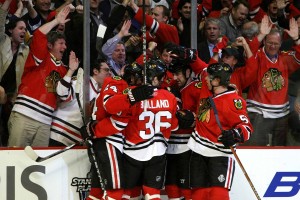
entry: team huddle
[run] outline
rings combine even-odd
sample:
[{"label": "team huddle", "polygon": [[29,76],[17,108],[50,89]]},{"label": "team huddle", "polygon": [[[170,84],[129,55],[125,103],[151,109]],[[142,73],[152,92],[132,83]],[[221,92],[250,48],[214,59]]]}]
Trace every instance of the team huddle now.
[{"label": "team huddle", "polygon": [[[160,190],[164,188],[168,195],[169,199],[229,199],[229,191],[232,183],[234,171],[234,161],[230,148],[249,139],[252,131],[252,127],[247,116],[245,100],[237,94],[236,89],[228,85],[233,70],[227,63],[216,63],[208,65],[203,71],[200,80],[193,77],[190,65],[174,59],[174,63],[168,68],[160,59],[152,59],[147,61],[145,73],[142,65],[135,62],[124,67],[122,77],[118,76],[109,77],[104,80],[100,94],[96,99],[94,113],[95,119],[88,124],[87,131],[93,136],[94,146],[99,163],[105,188],[101,187],[95,167],[93,169],[92,187],[88,199],[99,199],[108,197],[114,199],[137,199],[142,194],[145,199],[160,199]],[[166,78],[167,70],[175,76],[184,76],[187,84],[175,84],[165,88],[160,87]],[[189,51],[193,54],[192,50],[179,47],[175,45],[168,50],[175,56],[180,51]],[[214,101],[218,112],[218,117],[213,108],[211,101]],[[216,121],[220,121],[222,129],[218,125]],[[145,77],[147,84],[142,84]]]}]

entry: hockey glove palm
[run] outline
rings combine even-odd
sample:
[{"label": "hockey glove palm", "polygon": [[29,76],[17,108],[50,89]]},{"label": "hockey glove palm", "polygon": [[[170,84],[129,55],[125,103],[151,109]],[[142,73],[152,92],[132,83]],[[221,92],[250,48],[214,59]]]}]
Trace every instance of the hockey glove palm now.
[{"label": "hockey glove palm", "polygon": [[194,125],[195,119],[194,113],[192,111],[186,110],[180,110],[176,112],[176,116],[178,120],[179,128],[182,129],[186,129],[190,128]]},{"label": "hockey glove palm", "polygon": [[153,96],[154,89],[155,87],[147,85],[143,85],[129,90],[128,93],[128,97],[131,105],[135,104],[136,103],[144,100],[149,99],[153,97],[152,94]]},{"label": "hockey glove palm", "polygon": [[226,147],[229,147],[235,145],[237,143],[243,143],[244,141],[244,139],[240,129],[232,129],[228,130],[225,130],[221,132],[223,133],[219,136],[218,141],[224,143],[222,144]]}]

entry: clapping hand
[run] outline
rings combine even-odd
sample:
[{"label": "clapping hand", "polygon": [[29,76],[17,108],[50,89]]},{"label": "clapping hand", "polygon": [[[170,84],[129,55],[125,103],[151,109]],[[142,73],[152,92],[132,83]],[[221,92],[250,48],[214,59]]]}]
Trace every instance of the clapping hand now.
[{"label": "clapping hand", "polygon": [[77,57],[76,56],[75,52],[71,51],[69,57],[69,69],[73,71],[73,72],[77,70],[79,65],[79,61]]}]

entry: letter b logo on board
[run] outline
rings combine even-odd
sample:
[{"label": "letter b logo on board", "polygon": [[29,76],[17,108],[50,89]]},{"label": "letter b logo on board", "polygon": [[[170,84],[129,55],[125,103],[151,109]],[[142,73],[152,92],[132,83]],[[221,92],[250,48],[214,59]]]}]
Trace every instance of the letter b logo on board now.
[{"label": "letter b logo on board", "polygon": [[276,173],[267,190],[264,195],[264,197],[291,197],[295,196],[299,192],[300,186],[300,172],[276,172]]}]

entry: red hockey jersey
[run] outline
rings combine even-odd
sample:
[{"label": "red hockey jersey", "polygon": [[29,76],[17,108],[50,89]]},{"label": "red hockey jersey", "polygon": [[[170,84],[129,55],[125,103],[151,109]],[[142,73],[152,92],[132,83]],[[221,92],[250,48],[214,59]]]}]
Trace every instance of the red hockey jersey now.
[{"label": "red hockey jersey", "polygon": [[[193,81],[188,84],[180,90],[182,103],[182,109],[190,110],[191,111],[195,113],[196,113],[197,104],[200,97],[203,82],[196,80],[198,81]],[[192,132],[193,132],[193,128],[189,128],[191,129],[179,129],[171,134],[171,137],[169,138],[167,152],[169,154],[177,154],[185,152],[189,150],[187,144]]]},{"label": "red hockey jersey", "polygon": [[128,83],[118,76],[113,76],[115,77],[110,77],[106,78],[102,86],[101,92],[99,96],[96,101],[96,106],[95,110],[96,115],[96,119],[98,122],[94,129],[95,133],[95,136],[101,138],[105,137],[107,142],[113,145],[118,148],[122,153],[123,149],[123,135],[121,132],[127,125],[129,118],[124,113],[129,109],[130,105],[126,92],[128,88]]},{"label": "red hockey jersey", "polygon": [[[128,125],[124,131],[125,136],[124,153],[133,158],[137,160],[144,161],[150,160],[152,157],[157,156],[164,155],[166,151],[167,146],[167,142],[171,134],[171,131],[174,131],[178,129],[178,121],[176,117],[177,103],[175,96],[166,90],[164,89],[157,89],[154,93],[154,97],[145,101],[140,102],[135,104],[130,110],[130,114],[131,116]],[[146,106],[146,110],[144,110],[144,106]]]},{"label": "red hockey jersey", "polygon": [[255,81],[256,77],[257,79],[257,74],[258,66],[257,59],[253,56],[246,60],[246,62],[245,66],[236,68],[234,68],[234,70],[232,74],[230,79],[230,83],[235,85],[235,88],[240,96],[242,96],[242,91]]},{"label": "red hockey jersey", "polygon": [[[221,130],[217,124],[215,114],[212,107],[209,102],[208,98],[200,98],[197,109],[197,114],[195,132],[193,132],[188,144],[191,150],[200,154],[208,157],[223,156],[227,156],[233,154],[229,148],[225,148],[222,143],[218,142],[218,138],[221,134]],[[248,140],[253,130],[249,119],[247,113],[246,108],[246,104],[245,100],[241,97],[233,90],[229,90],[214,97],[213,98],[216,108],[218,112],[220,122],[224,130],[227,130],[235,128],[240,128],[244,137],[244,141]]]},{"label": "red hockey jersey", "polygon": [[[47,50],[47,40],[46,36],[37,29],[34,33],[32,41],[30,45],[30,51],[24,67],[24,74],[23,72],[21,83],[19,87],[19,91],[13,110],[36,120],[43,123],[51,125],[52,120],[52,116],[53,112],[56,107],[57,97],[57,82],[61,80],[65,76],[67,69],[61,61],[57,61]],[[72,86],[70,85],[64,84],[68,87]]]},{"label": "red hockey jersey", "polygon": [[247,100],[248,107],[248,111],[253,112],[259,113],[263,114],[265,118],[277,118],[285,116],[289,113],[288,88],[288,79],[289,75],[295,71],[300,65],[300,45],[293,47],[297,52],[279,52],[277,59],[273,62],[268,58],[263,48],[257,54],[258,62],[260,66],[257,72],[257,76],[254,81],[251,85],[249,89]]},{"label": "red hockey jersey", "polygon": [[[177,29],[175,26],[164,23],[159,23],[150,16],[148,15],[146,15],[146,26],[151,35],[155,35],[156,37],[156,42],[160,45],[161,45],[167,42],[172,42],[176,44],[179,44],[179,38]],[[141,24],[143,24],[143,10],[141,9],[139,9],[134,18]]]}]

